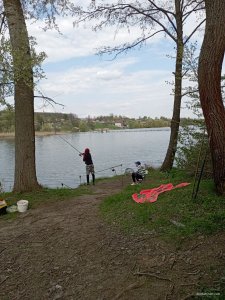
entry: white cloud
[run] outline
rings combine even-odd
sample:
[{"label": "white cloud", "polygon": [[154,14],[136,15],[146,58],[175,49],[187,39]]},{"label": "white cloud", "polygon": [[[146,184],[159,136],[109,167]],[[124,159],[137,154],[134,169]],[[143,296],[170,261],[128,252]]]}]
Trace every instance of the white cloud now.
[{"label": "white cloud", "polygon": [[[130,116],[148,115],[153,116],[167,115],[170,116],[171,112],[172,100],[170,95],[171,87],[166,85],[165,81],[170,79],[171,73],[165,69],[161,71],[157,70],[127,71],[126,67],[136,63],[136,59],[129,58],[122,61],[116,61],[112,63],[100,65],[88,68],[72,68],[64,72],[50,73],[48,81],[42,83],[41,87],[43,92],[57,101],[65,105],[64,112],[72,112],[77,114],[82,117],[89,115],[95,116],[100,114],[104,115],[112,113]],[[59,110],[57,107],[53,109]]]},{"label": "white cloud", "polygon": [[[92,31],[91,26],[87,27],[82,26],[78,27],[73,27],[73,17],[68,17],[65,19],[59,17],[57,21],[61,34],[55,30],[51,30],[43,31],[41,28],[43,24],[39,21],[28,25],[29,34],[33,36],[37,39],[38,45],[37,49],[46,53],[48,57],[45,62],[57,62],[67,60],[72,58],[89,56],[96,54],[97,50],[98,49],[103,46],[114,46],[132,41],[136,38],[140,36],[140,30],[138,26],[136,28],[132,28],[132,32],[130,32],[126,29],[122,29],[115,35],[115,29],[111,27],[98,32]],[[157,35],[148,43],[154,43],[160,40],[161,36]]]},{"label": "white cloud", "polygon": [[[38,43],[39,51],[45,51],[48,57],[45,63],[44,67],[48,67],[47,80],[42,82],[40,87],[44,94],[55,99],[55,101],[65,104],[65,112],[78,114],[80,117],[89,115],[110,114],[108,113],[120,114],[131,116],[147,115],[153,117],[162,115],[172,117],[173,97],[170,95],[172,87],[166,84],[165,81],[170,81],[173,69],[168,72],[168,67],[164,67],[159,58],[166,55],[165,51],[173,52],[172,47],[166,50],[168,44],[174,46],[169,39],[164,40],[165,47],[161,44],[162,36],[157,35],[147,43],[147,47],[143,48],[139,51],[132,52],[111,62],[102,60],[90,59],[95,54],[96,49],[104,45],[113,46],[132,40],[140,35],[140,30],[138,28],[132,28],[132,32],[128,32],[126,29],[122,30],[115,36],[113,28],[108,28],[102,31],[94,32],[89,28],[80,27],[76,28],[73,27],[73,20],[70,16],[65,19],[59,17],[58,22],[62,35],[53,30],[43,31],[39,22],[29,25],[29,30],[30,34],[36,37]],[[48,110],[59,111],[60,107],[52,108],[48,106]],[[195,25],[192,21],[188,23],[188,28]],[[84,60],[88,58],[83,67],[80,62]],[[158,70],[155,64],[156,58],[159,62]],[[62,67],[71,61],[69,67]],[[145,55],[146,61],[143,61],[142,55]],[[57,71],[53,71],[54,66]]]},{"label": "white cloud", "polygon": [[109,70],[105,71],[107,70],[103,70],[101,71],[97,71],[96,77],[102,80],[106,80],[105,81],[117,79],[121,77],[121,72],[117,70],[114,70],[110,72]]}]

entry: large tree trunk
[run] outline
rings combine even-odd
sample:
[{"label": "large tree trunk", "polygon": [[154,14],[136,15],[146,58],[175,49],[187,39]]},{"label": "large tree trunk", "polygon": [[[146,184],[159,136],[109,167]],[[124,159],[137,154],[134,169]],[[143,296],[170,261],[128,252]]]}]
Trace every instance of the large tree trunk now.
[{"label": "large tree trunk", "polygon": [[19,192],[34,190],[40,188],[36,178],[35,159],[35,142],[34,119],[34,104],[33,81],[32,63],[28,35],[20,0],[3,0],[7,20],[8,24],[11,43],[14,69],[15,101],[15,166],[14,191]]},{"label": "large tree trunk", "polygon": [[171,122],[171,126],[170,139],[166,155],[163,163],[161,167],[161,171],[170,171],[173,165],[175,156],[177,149],[178,135],[179,131],[180,119],[180,113],[182,94],[182,74],[183,52],[184,47],[183,44],[183,32],[182,13],[180,10],[180,0],[175,0],[176,13],[177,33],[177,44],[176,57],[175,78],[174,97],[173,114]]},{"label": "large tree trunk", "polygon": [[212,158],[215,187],[220,195],[225,195],[225,110],[222,99],[221,88],[221,74],[225,48],[225,1],[217,0],[205,0],[206,8],[206,22],[205,35],[200,54],[198,74],[199,76],[199,84],[200,100],[202,107],[209,138],[210,150]]}]

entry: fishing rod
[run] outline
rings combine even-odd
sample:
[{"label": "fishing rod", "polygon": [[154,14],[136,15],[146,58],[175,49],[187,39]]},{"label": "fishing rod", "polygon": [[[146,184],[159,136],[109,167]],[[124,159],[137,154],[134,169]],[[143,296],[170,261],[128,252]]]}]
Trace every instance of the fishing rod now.
[{"label": "fishing rod", "polygon": [[64,186],[68,188],[73,189],[73,188],[63,183],[61,183],[61,186],[64,187]]},{"label": "fishing rod", "polygon": [[[120,165],[117,165],[104,169],[94,172],[97,173],[102,172],[108,170],[112,170],[117,176],[115,168],[120,167],[122,167],[122,164],[118,164]],[[69,186],[64,183],[61,183],[61,186],[64,187],[64,186],[68,188],[73,189],[73,188]],[[79,182],[81,186],[82,176],[86,176],[86,174],[82,174],[84,175],[79,175],[79,180],[81,182]],[[76,150],[78,151],[77,148]],[[123,186],[123,181],[122,184]]]},{"label": "fishing rod", "polygon": [[[107,168],[97,171],[95,171],[95,173],[104,172],[102,171],[110,170],[116,174],[114,175],[117,175],[116,170],[115,168],[120,167],[121,167],[121,172],[122,170],[122,164],[118,164],[120,165],[117,165]],[[85,175],[79,175],[80,183],[81,185],[82,178],[83,176],[87,176]],[[123,187],[123,175],[121,178],[121,183]]]},{"label": "fishing rod", "polygon": [[[208,154],[209,149],[207,148],[206,148],[204,157],[202,163],[198,180],[197,179],[198,167],[199,163],[199,161],[197,165],[195,178],[194,181],[194,185],[192,193],[192,200],[197,198],[197,195],[199,190],[200,182],[202,178],[203,173],[206,161]],[[202,137],[202,142],[199,155],[199,160],[200,162],[200,155],[201,157],[204,142],[205,134],[205,130],[204,128],[203,139]],[[209,134],[208,143],[210,143],[211,137],[211,135],[212,129]],[[196,183],[196,179],[197,181],[197,186]]]},{"label": "fishing rod", "polygon": [[122,164],[118,165],[116,165],[102,170],[96,171],[94,172],[97,173],[101,172],[111,169],[113,172],[114,170],[113,169],[117,167],[122,167]]},{"label": "fishing rod", "polygon": [[[104,172],[102,171],[111,170],[114,172],[115,172],[115,169],[114,168],[118,167],[122,167],[122,164],[114,166],[101,170],[95,171],[95,173]],[[86,174],[81,174],[80,176],[79,174],[80,179],[80,181],[82,176],[86,176]]]},{"label": "fishing rod", "polygon": [[61,139],[69,145],[74,149],[80,154],[82,154],[82,152],[81,152],[70,143],[65,139],[59,135],[57,137],[61,138]]}]

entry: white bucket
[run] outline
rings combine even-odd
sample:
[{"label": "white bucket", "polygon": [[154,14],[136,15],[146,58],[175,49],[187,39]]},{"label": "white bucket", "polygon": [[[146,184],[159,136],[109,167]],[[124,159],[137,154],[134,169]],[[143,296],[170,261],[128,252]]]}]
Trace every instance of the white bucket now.
[{"label": "white bucket", "polygon": [[28,201],[26,200],[20,200],[17,202],[17,206],[18,212],[26,212],[28,208]]}]

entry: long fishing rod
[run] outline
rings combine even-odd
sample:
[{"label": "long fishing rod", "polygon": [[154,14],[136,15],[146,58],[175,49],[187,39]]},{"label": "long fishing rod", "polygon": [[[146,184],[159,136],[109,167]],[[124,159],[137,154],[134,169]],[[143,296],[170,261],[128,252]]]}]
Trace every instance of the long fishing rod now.
[{"label": "long fishing rod", "polygon": [[[114,172],[115,172],[115,176],[116,174],[117,176],[115,168],[120,167],[122,167],[122,164],[118,164],[120,165],[116,165],[102,170],[96,171],[94,172],[97,173],[102,172],[107,170],[111,170],[110,169]],[[62,188],[63,186],[67,187],[71,189],[73,189],[73,188],[69,186],[64,183],[61,183]],[[79,180],[80,182],[79,182],[81,186],[81,181],[82,176],[86,176],[86,174],[82,174],[84,175],[79,175]],[[123,184],[123,177],[122,179],[122,186]]]},{"label": "long fishing rod", "polygon": [[[102,171],[111,170],[114,172],[115,171],[114,168],[118,167],[122,167],[122,164],[114,166],[101,170],[95,171],[95,173],[104,172]],[[80,180],[82,176],[86,176],[86,174],[82,174],[78,176],[80,177]]]},{"label": "long fishing rod", "polygon": [[94,172],[97,173],[102,172],[107,170],[112,169],[112,170],[117,167],[122,167],[122,164],[118,165],[116,165],[102,170],[96,171]]},{"label": "long fishing rod", "polygon": [[83,153],[76,148],[70,143],[65,139],[59,135],[56,136],[60,138],[74,149],[80,154],[81,154]]},{"label": "long fishing rod", "polygon": [[[199,177],[197,182],[197,186],[196,184],[197,176],[195,178],[193,190],[192,195],[192,199],[196,199],[197,197],[198,192],[201,179],[202,179],[203,172],[205,165],[209,149],[207,148],[206,147],[205,154],[200,171]],[[211,130],[209,134],[208,143],[210,144],[212,129]],[[205,131],[204,129],[204,134],[203,139],[205,138]],[[201,155],[201,150],[203,149],[200,149],[200,153]],[[203,141],[204,142],[203,140],[202,145],[203,145]],[[196,185],[196,189],[195,187]]]},{"label": "long fishing rod", "polygon": [[64,186],[68,188],[73,189],[73,188],[63,183],[61,183],[61,186],[64,187]]}]

